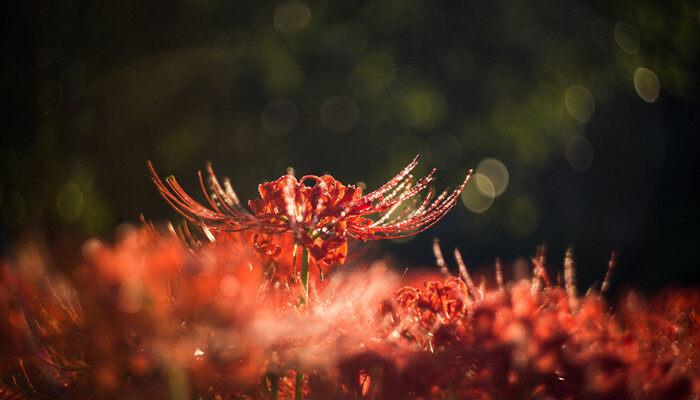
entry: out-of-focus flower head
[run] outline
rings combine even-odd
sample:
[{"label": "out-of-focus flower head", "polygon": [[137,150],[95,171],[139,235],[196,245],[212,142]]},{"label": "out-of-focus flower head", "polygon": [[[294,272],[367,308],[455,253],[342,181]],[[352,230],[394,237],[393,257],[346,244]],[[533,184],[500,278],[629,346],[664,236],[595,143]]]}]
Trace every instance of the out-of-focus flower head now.
[{"label": "out-of-focus flower head", "polygon": [[189,220],[207,230],[228,232],[254,230],[254,246],[258,252],[275,257],[281,253],[276,237],[281,234],[291,234],[295,243],[307,249],[318,263],[324,266],[344,263],[347,253],[347,237],[350,236],[364,241],[412,236],[430,227],[444,216],[456,203],[471,175],[471,170],[461,185],[451,192],[444,191],[436,197],[434,189],[430,188],[426,196],[420,200],[418,195],[426,189],[433,180],[436,170],[432,170],[427,176],[415,182],[411,172],[418,163],[418,156],[393,178],[376,190],[363,196],[362,187],[343,184],[329,175],[307,175],[297,179],[291,174],[284,175],[276,180],[259,185],[260,198],[248,201],[249,210],[243,207],[227,177],[220,184],[211,166],[207,165],[208,192],[202,172],[198,173],[201,188],[209,206],[204,206],[192,198],[171,175],[163,182],[149,161],[148,165],[154,182],[163,198],[176,210]]}]

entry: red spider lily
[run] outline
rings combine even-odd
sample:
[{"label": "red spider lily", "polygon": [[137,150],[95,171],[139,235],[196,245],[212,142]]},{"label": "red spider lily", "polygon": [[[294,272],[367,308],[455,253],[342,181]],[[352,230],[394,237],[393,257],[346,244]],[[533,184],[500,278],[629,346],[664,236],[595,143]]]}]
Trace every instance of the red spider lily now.
[{"label": "red spider lily", "polygon": [[361,187],[343,184],[329,175],[306,175],[297,180],[293,175],[287,174],[274,181],[259,185],[260,198],[249,201],[249,211],[242,205],[227,178],[221,185],[209,163],[207,167],[208,192],[201,171],[198,175],[201,188],[209,207],[202,205],[188,195],[172,176],[162,181],[149,161],[148,165],[154,182],[164,199],[183,216],[202,227],[216,231],[235,231],[252,230],[256,232],[254,242],[257,251],[276,257],[280,250],[275,244],[274,235],[292,233],[295,243],[307,249],[316,260],[326,265],[337,262],[343,265],[347,252],[347,236],[365,241],[370,240],[400,238],[414,235],[430,227],[444,216],[456,203],[471,175],[470,171],[461,185],[451,192],[444,191],[436,197],[433,187],[429,189],[427,195],[421,200],[418,195],[434,180],[435,168],[425,177],[415,182],[411,172],[419,162],[417,157],[393,178],[376,190],[363,196]]}]

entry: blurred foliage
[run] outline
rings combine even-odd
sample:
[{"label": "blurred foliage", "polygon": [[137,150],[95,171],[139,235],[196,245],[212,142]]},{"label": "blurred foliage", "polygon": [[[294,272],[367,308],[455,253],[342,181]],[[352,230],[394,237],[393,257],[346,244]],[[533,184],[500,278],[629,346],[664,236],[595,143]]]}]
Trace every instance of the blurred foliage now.
[{"label": "blurred foliage", "polygon": [[[588,243],[602,270],[609,249],[643,245],[637,239],[664,186],[670,129],[688,129],[692,121],[669,127],[663,103],[690,107],[696,101],[699,15],[698,2],[550,1],[535,3],[505,1],[436,3],[422,0],[234,2],[219,0],[140,1],[45,1],[3,5],[16,22],[7,25],[4,55],[2,87],[13,99],[3,107],[6,131],[2,140],[2,218],[4,239],[32,225],[54,234],[107,235],[121,220],[135,221],[140,211],[155,219],[173,217],[148,182],[143,162],[150,158],[163,173],[178,175],[190,190],[196,188],[194,171],[210,159],[221,174],[230,176],[243,198],[253,197],[258,182],[276,177],[292,165],[299,174],[330,172],[343,182],[363,181],[370,187],[385,180],[416,154],[424,155],[423,172],[431,165],[441,168],[439,185],[457,184],[466,170],[491,157],[506,167],[508,188],[496,198],[494,177],[482,172],[483,184],[473,189],[477,207],[462,207],[433,233],[453,244],[473,245],[472,257],[529,255],[538,241]],[[427,254],[427,239],[421,239],[419,252]]]}]

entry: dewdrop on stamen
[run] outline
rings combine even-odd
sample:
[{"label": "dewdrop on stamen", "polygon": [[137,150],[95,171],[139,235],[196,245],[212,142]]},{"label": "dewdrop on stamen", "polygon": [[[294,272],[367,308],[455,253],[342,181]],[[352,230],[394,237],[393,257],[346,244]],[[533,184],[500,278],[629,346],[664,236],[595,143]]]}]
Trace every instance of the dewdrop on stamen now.
[{"label": "dewdrop on stamen", "polygon": [[471,277],[469,273],[466,265],[460,252],[458,248],[454,248],[454,256],[458,265],[460,275],[464,281],[470,293],[475,299],[477,298],[483,299],[483,293],[478,290]]},{"label": "dewdrop on stamen", "polygon": [[440,268],[440,271],[443,275],[450,276],[450,274],[440,247],[439,239],[433,238],[432,248],[436,261],[437,266]]}]

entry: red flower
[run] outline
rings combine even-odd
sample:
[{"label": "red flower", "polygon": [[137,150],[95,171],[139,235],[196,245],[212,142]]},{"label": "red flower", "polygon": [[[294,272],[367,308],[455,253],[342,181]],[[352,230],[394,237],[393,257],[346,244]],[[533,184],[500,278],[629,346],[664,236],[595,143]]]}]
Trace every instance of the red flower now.
[{"label": "red flower", "polygon": [[259,185],[260,198],[249,201],[250,212],[242,206],[228,179],[224,179],[222,187],[211,166],[207,164],[207,178],[211,193],[207,192],[202,174],[198,173],[202,191],[210,207],[203,206],[188,195],[172,176],[162,181],[149,161],[148,165],[153,180],[164,199],[186,218],[199,225],[215,231],[239,231],[252,229],[256,231],[254,242],[256,250],[273,256],[280,252],[273,238],[279,234],[292,233],[295,243],[307,248],[316,260],[326,265],[336,262],[342,264],[346,258],[348,236],[365,241],[412,236],[432,226],[454,206],[471,175],[470,171],[461,185],[451,192],[445,191],[436,197],[432,187],[422,200],[417,198],[418,194],[427,188],[434,178],[435,170],[416,182],[410,172],[417,166],[418,156],[396,176],[376,190],[363,196],[361,187],[343,184],[329,175],[318,176],[306,175],[298,180],[292,175],[284,175],[276,180]]}]

